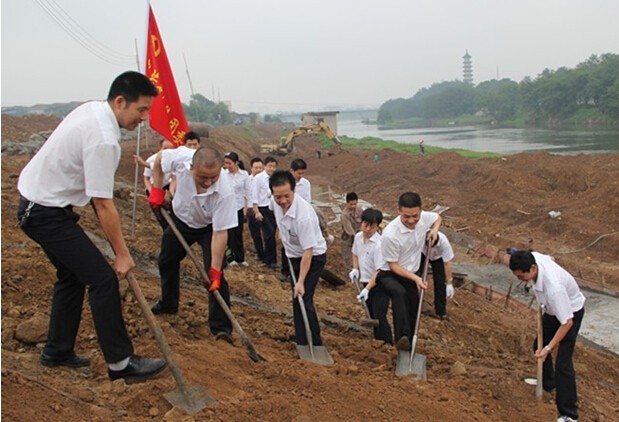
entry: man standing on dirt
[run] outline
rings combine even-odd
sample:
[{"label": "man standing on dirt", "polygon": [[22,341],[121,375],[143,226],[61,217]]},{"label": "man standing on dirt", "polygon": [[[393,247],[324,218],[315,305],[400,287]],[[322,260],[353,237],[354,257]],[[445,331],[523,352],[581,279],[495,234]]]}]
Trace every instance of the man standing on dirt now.
[{"label": "man standing on dirt", "polygon": [[[544,359],[543,372],[543,387],[545,391],[550,392],[556,388],[556,402],[559,415],[558,422],[578,421],[577,392],[575,374],[572,358],[576,341],[584,313],[585,297],[581,292],[573,276],[560,266],[549,256],[536,252],[520,250],[512,253],[509,266],[515,276],[519,279],[527,282],[532,281],[534,294],[539,305],[545,309],[543,317],[543,349],[537,349],[537,338],[533,345],[536,359]],[[552,350],[557,349],[556,362],[553,369]]]},{"label": "man standing on dirt", "polygon": [[313,301],[314,292],[319,280],[320,275],[326,263],[326,243],[319,225],[318,218],[312,206],[299,196],[295,194],[295,179],[289,171],[276,171],[270,178],[269,185],[274,203],[273,207],[277,224],[280,229],[280,236],[285,249],[286,255],[290,258],[297,283],[293,290],[293,310],[296,341],[298,345],[309,345],[300,306],[296,297],[300,294],[303,300],[312,334],[313,345],[318,346],[322,345],[319,323]]},{"label": "man standing on dirt", "polygon": [[[166,367],[164,359],[148,359],[135,355],[124,323],[119,292],[118,276],[124,277],[135,265],[122,235],[119,216],[113,201],[114,175],[120,160],[120,129],[134,130],[143,121],[147,119],[152,100],[158,93],[156,87],[142,74],[129,71],[118,76],[112,84],[106,102],[92,101],[78,107],[63,120],[43,146],[22,171],[18,183],[18,189],[21,195],[18,211],[19,224],[25,233],[41,246],[57,270],[57,279],[54,289],[47,342],[40,357],[40,364],[50,367],[62,366],[75,368],[89,366],[91,360],[76,355],[74,348],[80,322],[86,286],[97,337],[107,365],[110,379],[143,380],[153,377]],[[72,208],[85,206],[91,200],[102,228],[116,255],[112,267],[77,222],[80,217]]]},{"label": "man standing on dirt", "polygon": [[[297,158],[291,162],[290,171],[295,180],[295,194],[301,197],[310,204],[312,203],[311,194],[311,183],[304,176],[307,169],[307,164],[303,159]],[[290,277],[290,273],[285,255],[284,247],[282,245],[281,254],[282,263],[279,278],[280,281],[285,282]]]},{"label": "man standing on dirt", "polygon": [[363,289],[356,298],[360,301],[366,301],[372,318],[376,318],[379,322],[379,326],[374,328],[374,338],[382,341],[393,346],[393,340],[391,328],[387,320],[387,316],[389,305],[389,296],[380,288],[376,286],[376,276],[383,262],[381,251],[381,236],[377,231],[383,219],[382,213],[379,209],[368,208],[361,213],[361,231],[355,235],[352,251],[353,269],[348,275],[352,282],[358,281],[363,285]]},{"label": "man standing on dirt", "polygon": [[383,231],[381,250],[384,262],[377,277],[377,285],[384,290],[391,299],[394,323],[395,337],[397,341],[396,346],[398,350],[408,350],[411,346],[410,342],[412,337],[419,304],[419,289],[426,289],[427,285],[420,276],[421,258],[426,240],[435,242],[438,237],[438,233],[441,222],[441,216],[434,212],[421,211],[422,204],[421,197],[415,192],[406,192],[399,197],[398,204],[399,217],[391,221]]},{"label": "man standing on dirt", "polygon": [[356,233],[359,231],[361,223],[361,217],[362,209],[357,205],[358,201],[358,195],[354,192],[346,193],[346,204],[343,209],[340,219],[342,227],[341,244],[341,251],[342,257],[346,270],[349,271],[353,268],[352,255],[352,247]]},{"label": "man standing on dirt", "polygon": [[264,169],[264,164],[262,159],[258,157],[253,157],[250,162],[250,166],[251,174],[249,178],[247,195],[248,199],[252,206],[248,206],[248,212],[247,214],[249,231],[253,241],[257,259],[264,262],[264,249],[262,236],[260,228],[260,224],[255,218],[253,206],[253,185],[256,175],[260,174]]},{"label": "man standing on dirt", "polygon": [[277,228],[273,211],[269,208],[271,199],[271,193],[269,189],[269,180],[272,174],[276,171],[278,163],[274,157],[269,156],[264,161],[265,167],[264,171],[256,175],[252,183],[252,197],[253,209],[255,218],[259,225],[264,244],[264,258],[263,262],[272,269],[277,269],[277,250],[275,233]]},{"label": "man standing on dirt", "polygon": [[[447,319],[446,303],[447,298],[453,298],[454,294],[453,279],[451,262],[455,256],[453,250],[449,241],[445,234],[439,232],[436,241],[433,245],[430,254],[429,260],[432,270],[432,274],[434,285],[434,301],[436,317],[443,321]],[[423,264],[425,256],[422,256],[422,266],[421,270],[423,271]]]},{"label": "man standing on dirt", "polygon": [[[152,207],[160,207],[165,201],[162,186],[164,173],[171,171],[176,174],[177,188],[172,204],[173,212],[171,216],[176,226],[189,246],[198,241],[202,249],[204,265],[211,281],[210,292],[218,290],[228,306],[230,306],[229,288],[223,273],[224,256],[228,238],[228,230],[237,226],[237,213],[233,182],[229,173],[222,168],[223,158],[218,151],[210,147],[202,147],[196,151],[183,147],[162,151],[157,157],[153,168],[155,183],[148,200]],[[169,226],[163,233],[158,264],[161,277],[162,297],[152,307],[153,314],[174,314],[178,312],[180,289],[179,281],[180,263],[187,253],[185,249]],[[215,337],[231,342],[232,326],[227,316],[213,295],[209,295],[209,327]]]}]

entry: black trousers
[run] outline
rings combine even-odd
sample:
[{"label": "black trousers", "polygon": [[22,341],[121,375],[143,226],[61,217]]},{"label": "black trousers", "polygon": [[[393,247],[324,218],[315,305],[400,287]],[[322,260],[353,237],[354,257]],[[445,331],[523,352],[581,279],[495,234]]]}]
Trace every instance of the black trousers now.
[{"label": "black trousers", "polygon": [[238,263],[245,261],[245,256],[243,240],[243,234],[244,218],[243,207],[237,211],[238,226],[234,228],[228,229],[228,247],[231,251],[232,255],[232,259]]},{"label": "black trousers", "polygon": [[264,261],[265,256],[262,235],[260,228],[260,222],[257,221],[254,215],[253,209],[248,209],[248,226],[256,251],[257,256],[260,261]]},{"label": "black trousers", "polygon": [[[319,323],[313,300],[314,293],[319,280],[320,274],[325,266],[326,262],[326,253],[318,256],[313,256],[309,271],[305,280],[304,285],[305,292],[303,296],[303,300],[312,334],[313,345],[322,345]],[[297,298],[292,298],[293,308],[293,313],[296,341],[298,345],[307,345],[308,342],[306,334],[304,321],[302,315],[300,305]],[[295,276],[298,281],[301,258],[290,258]],[[294,284],[291,278],[291,285],[294,289]]]},{"label": "black trousers", "polygon": [[[434,302],[435,312],[437,316],[444,316],[447,314],[446,309],[446,275],[444,262],[442,258],[430,261],[430,265],[432,269],[434,296]],[[417,274],[422,274],[424,269],[425,261],[425,254],[422,254],[420,267]]]},{"label": "black trousers", "polygon": [[[575,372],[572,359],[576,341],[584,313],[584,308],[574,313],[573,320],[573,324],[567,334],[559,344],[556,356],[556,362],[554,366],[552,355],[548,355],[543,366],[543,386],[546,391],[556,387],[556,403],[559,414],[571,417],[573,419],[578,419],[577,393],[575,376]],[[561,325],[559,321],[554,315],[543,314],[543,327],[544,345],[548,344],[554,336]],[[537,349],[537,337],[533,345],[534,352]]]},{"label": "black trousers", "polygon": [[262,222],[258,222],[264,244],[264,258],[263,262],[267,264],[277,264],[276,230],[277,226],[274,214],[268,207],[259,207],[259,211],[264,217]]},{"label": "black trousers", "polygon": [[[43,353],[56,357],[67,357],[74,353],[75,342],[79,327],[86,287],[97,337],[106,362],[115,363],[133,355],[133,347],[124,323],[117,275],[106,259],[77,223],[80,216],[72,211],[72,207],[60,208],[35,205],[30,209],[30,215],[22,224],[23,231],[32,239],[40,245],[56,269],[57,280],[54,286],[48,336]],[[21,198],[18,208],[18,219],[21,220],[29,204],[28,200]]]},{"label": "black trousers", "polygon": [[403,278],[390,271],[386,271],[380,270],[377,279],[377,286],[381,288],[390,299],[391,299],[394,323],[394,329],[396,341],[405,335],[410,341],[414,333],[414,324],[416,320],[419,303],[419,294],[417,284],[411,280]]},{"label": "black trousers", "polygon": [[381,340],[389,344],[393,344],[393,340],[391,327],[387,319],[387,315],[389,306],[390,298],[386,292],[380,286],[376,286],[371,289],[366,303],[370,312],[371,317],[379,321],[378,327],[374,327],[373,329],[374,339]]},{"label": "black trousers", "polygon": [[[161,280],[162,295],[161,302],[163,308],[171,310],[178,309],[180,290],[179,278],[180,274],[180,263],[186,255],[185,250],[169,226],[163,233],[161,244],[161,250],[158,261]],[[173,214],[171,215],[176,226],[189,246],[198,241],[203,253],[204,266],[207,272],[211,266],[211,241],[213,232],[212,225],[198,229],[190,228]],[[216,334],[222,331],[231,334],[232,326],[227,316],[213,295],[209,293],[209,326],[212,333]],[[230,307],[230,299],[229,286],[223,274],[219,291],[226,304]]]}]

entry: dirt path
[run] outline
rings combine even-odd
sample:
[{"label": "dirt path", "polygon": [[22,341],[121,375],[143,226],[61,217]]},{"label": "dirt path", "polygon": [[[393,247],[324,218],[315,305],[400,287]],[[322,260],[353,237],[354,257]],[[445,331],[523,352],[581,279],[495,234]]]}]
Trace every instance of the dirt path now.
[{"label": "dirt path", "polygon": [[[428,359],[428,383],[395,378],[395,350],[372,341],[369,332],[346,327],[336,321],[358,322],[364,316],[350,284],[336,289],[321,282],[316,293],[317,310],[324,321],[324,339],[337,364],[321,367],[298,361],[292,338],[290,289],[248,255],[251,267],[227,272],[233,295],[239,298],[232,309],[257,349],[269,362],[252,363],[237,336],[234,346],[214,341],[206,325],[207,301],[189,261],[184,263],[180,314],[159,319],[189,384],[202,384],[219,403],[217,408],[205,410],[190,419],[172,409],[162,395],[176,388],[168,371],[152,382],[129,385],[108,380],[87,304],[84,311],[76,352],[92,357],[92,366],[86,370],[47,369],[37,365],[42,343],[26,343],[15,338],[16,328],[27,321],[48,316],[54,272],[43,253],[13,225],[17,201],[16,178],[28,157],[2,157],[2,418],[25,422],[43,417],[49,421],[84,420],[162,420],[267,421],[378,420],[393,421],[424,420],[439,421],[554,420],[553,397],[546,395],[542,403],[535,402],[533,389],[521,381],[535,372],[530,349],[536,325],[526,312],[506,309],[468,291],[457,291],[457,304],[449,304],[450,321],[435,320],[427,308],[422,317],[418,348]],[[451,207],[445,223],[453,230],[462,229],[489,253],[467,254],[467,247],[458,245],[457,262],[487,264],[494,248],[531,246],[541,251],[572,251],[619,227],[616,214],[619,161],[615,156],[556,157],[543,154],[523,154],[502,160],[469,162],[449,153],[419,158],[381,151],[381,162],[372,168],[370,153],[346,151],[319,160],[315,157],[316,143],[301,141],[298,154],[309,162],[309,180],[341,193],[352,189],[393,215],[398,194],[406,189],[421,191],[427,210],[440,203]],[[609,421],[619,419],[619,372],[616,356],[578,344],[575,355],[582,421]],[[138,206],[136,234],[126,238],[139,263],[136,274],[146,297],[152,301],[159,295],[159,280],[154,271],[161,233],[142,197]],[[619,240],[609,236],[582,253],[568,254],[557,259],[587,281],[616,290]],[[238,150],[244,160],[258,153],[260,144],[279,135],[278,128],[266,127],[247,132],[242,128],[217,128],[208,142],[223,150]],[[123,307],[128,328],[139,354],[156,355],[157,346],[131,293],[125,293]],[[116,200],[126,235],[131,231],[132,195],[120,182]],[[123,159],[117,178],[132,187],[133,167],[129,160],[134,144],[123,143]],[[91,209],[83,208],[81,222],[85,228],[101,236]],[[336,272],[340,269],[338,246],[329,250],[329,267]],[[562,210],[562,220],[551,220],[546,212],[552,209]],[[453,372],[457,361],[465,367],[465,374]],[[250,302],[253,297],[270,310],[266,311]],[[285,167],[291,157],[280,160]]]}]

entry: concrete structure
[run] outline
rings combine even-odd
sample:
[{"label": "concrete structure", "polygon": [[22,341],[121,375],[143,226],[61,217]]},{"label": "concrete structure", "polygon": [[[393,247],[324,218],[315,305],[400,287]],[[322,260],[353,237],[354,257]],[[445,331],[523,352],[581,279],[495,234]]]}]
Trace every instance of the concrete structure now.
[{"label": "concrete structure", "polygon": [[301,122],[302,126],[312,125],[323,121],[331,128],[336,135],[338,134],[337,123],[337,114],[339,114],[339,111],[328,111],[326,112],[312,112],[304,113],[301,117]]},{"label": "concrete structure", "polygon": [[469,55],[468,50],[466,50],[466,54],[462,57],[463,59],[463,80],[464,82],[469,84],[473,84],[473,79],[472,60],[472,56]]}]

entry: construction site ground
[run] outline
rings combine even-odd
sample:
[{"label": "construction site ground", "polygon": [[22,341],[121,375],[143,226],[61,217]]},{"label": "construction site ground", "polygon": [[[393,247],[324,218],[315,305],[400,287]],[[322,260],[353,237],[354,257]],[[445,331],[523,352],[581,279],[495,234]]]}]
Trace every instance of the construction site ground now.
[{"label": "construction site ground", "polygon": [[[502,158],[471,161],[449,152],[424,157],[379,150],[380,162],[373,163],[374,151],[322,149],[313,137],[297,140],[297,151],[280,159],[280,168],[286,168],[294,157],[304,158],[310,167],[307,176],[337,238],[340,232],[334,207],[347,191],[356,191],[362,199],[395,217],[398,195],[409,190],[421,193],[426,211],[443,205],[444,227],[455,247],[457,272],[470,274],[461,278],[454,301],[448,302],[449,321],[434,319],[432,306],[424,305],[417,351],[427,356],[428,382],[395,377],[395,350],[372,340],[370,331],[359,324],[364,315],[350,283],[337,288],[321,281],[314,299],[322,321],[324,341],[336,363],[331,367],[319,366],[298,360],[293,335],[290,286],[279,281],[276,272],[256,263],[246,231],[249,267],[225,271],[233,294],[233,312],[266,362],[252,363],[237,334],[233,345],[215,341],[207,326],[207,296],[189,259],[183,263],[180,313],[158,318],[188,384],[201,384],[219,404],[191,416],[173,408],[163,396],[176,388],[169,370],[150,382],[135,384],[109,380],[86,302],[75,351],[92,359],[90,369],[46,369],[37,363],[45,338],[55,271],[40,248],[16,227],[17,177],[30,155],[2,155],[2,417],[14,421],[118,420],[309,421],[353,420],[404,421],[417,420],[440,421],[550,421],[556,418],[554,395],[545,393],[541,403],[534,398],[534,388],[522,382],[525,377],[534,377],[536,365],[531,353],[536,323],[522,288],[502,266],[506,247],[529,248],[552,255],[588,289],[613,298],[619,290],[619,235],[619,160],[617,155],[556,156],[543,153],[516,154]],[[120,212],[123,231],[137,265],[135,274],[148,301],[157,300],[160,290],[156,264],[161,232],[139,188],[135,224],[132,229],[135,141],[122,142],[123,156],[117,174],[116,205]],[[574,355],[582,421],[613,421],[619,419],[619,364],[616,354],[587,342],[579,342]],[[276,125],[218,127],[202,142],[223,151],[236,151],[246,163],[259,153],[261,144],[274,143],[285,131]],[[132,292],[122,283],[124,317],[138,353],[149,356],[161,355]],[[2,143],[27,141],[31,134],[54,128],[57,118],[13,118],[2,115]],[[103,246],[102,233],[90,207],[79,210],[82,225]],[[337,239],[328,252],[328,268],[346,280]],[[511,295],[525,305],[506,307],[503,298],[494,296],[512,283]],[[487,275],[501,280],[489,293],[477,294],[472,282],[487,286]],[[150,133],[142,144],[143,158],[156,150],[157,138]],[[587,311],[584,319],[595,326],[606,318]],[[559,218],[550,218],[548,211],[560,211]],[[433,295],[430,287],[426,300],[431,303]]]}]

